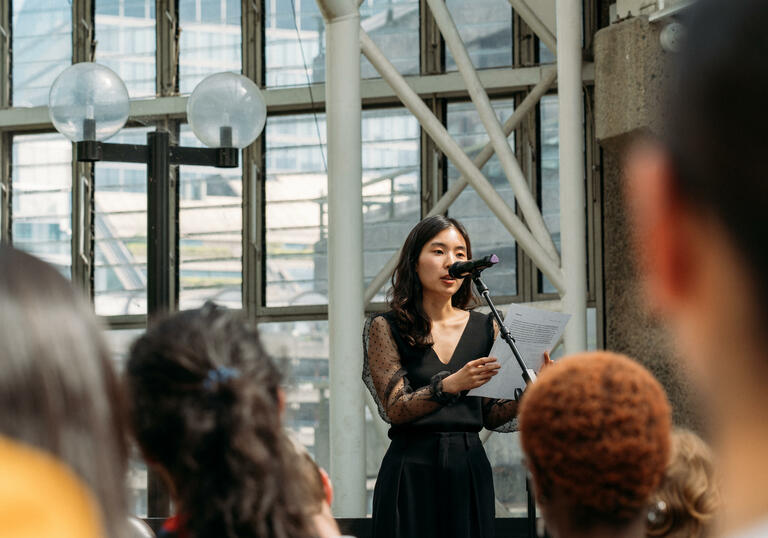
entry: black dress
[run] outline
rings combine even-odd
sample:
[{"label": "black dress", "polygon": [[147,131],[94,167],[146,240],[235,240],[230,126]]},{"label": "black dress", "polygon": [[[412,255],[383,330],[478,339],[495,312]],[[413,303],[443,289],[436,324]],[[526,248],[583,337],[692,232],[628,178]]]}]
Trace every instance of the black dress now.
[{"label": "black dress", "polygon": [[379,407],[382,418],[391,423],[389,435],[392,441],[380,468],[374,492],[373,509],[373,538],[380,538],[489,538],[493,536],[495,501],[491,468],[478,434],[482,426],[513,432],[516,402],[464,396],[448,404],[438,402],[430,388],[434,376],[458,371],[469,361],[488,355],[494,339],[494,328],[490,316],[470,311],[470,316],[452,357],[447,364],[442,363],[432,348],[418,348],[408,345],[400,335],[392,312],[377,316],[367,322],[364,334],[365,358],[363,377]]}]

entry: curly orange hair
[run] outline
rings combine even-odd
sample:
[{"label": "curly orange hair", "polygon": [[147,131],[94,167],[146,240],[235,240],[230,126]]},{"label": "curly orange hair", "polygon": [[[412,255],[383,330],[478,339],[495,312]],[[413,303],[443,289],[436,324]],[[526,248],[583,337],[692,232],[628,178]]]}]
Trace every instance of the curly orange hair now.
[{"label": "curly orange hair", "polygon": [[661,481],[669,457],[670,409],[664,390],[647,370],[626,356],[607,352],[592,352],[570,356],[545,369],[523,397],[519,414],[521,441],[538,492],[546,499],[554,490],[572,501],[572,518],[585,528],[597,522],[621,524],[630,520],[646,507],[650,497]]}]

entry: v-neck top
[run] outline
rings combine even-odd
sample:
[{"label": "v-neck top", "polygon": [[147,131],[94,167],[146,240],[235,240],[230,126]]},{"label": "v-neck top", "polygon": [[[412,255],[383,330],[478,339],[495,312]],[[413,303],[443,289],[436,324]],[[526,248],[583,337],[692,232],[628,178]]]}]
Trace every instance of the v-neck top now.
[{"label": "v-neck top", "polygon": [[441,364],[446,365],[452,361],[459,344],[463,338],[466,332],[469,325],[469,319],[471,316],[471,310],[468,314],[467,318],[463,324],[459,337],[450,356],[448,357],[448,361],[444,362],[437,352],[435,348],[434,343],[431,347],[432,351],[434,355],[438,360]]},{"label": "v-neck top", "polygon": [[[411,390],[415,391],[430,384],[433,376],[441,372],[455,373],[470,361],[487,356],[493,344],[493,327],[489,315],[471,311],[464,330],[448,363],[442,363],[432,347],[420,348],[408,345],[401,336],[392,313],[388,312],[383,315],[389,324],[405,375],[404,379]],[[483,425],[482,398],[464,396],[453,404],[440,407],[434,412],[402,424],[393,424],[390,431],[390,436],[400,433],[411,432],[479,432]]]}]

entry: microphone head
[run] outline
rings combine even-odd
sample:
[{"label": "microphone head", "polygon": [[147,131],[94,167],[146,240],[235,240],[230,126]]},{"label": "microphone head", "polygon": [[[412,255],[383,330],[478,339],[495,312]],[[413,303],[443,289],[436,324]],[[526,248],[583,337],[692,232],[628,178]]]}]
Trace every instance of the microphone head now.
[{"label": "microphone head", "polygon": [[469,260],[461,262],[456,262],[451,265],[448,270],[450,276],[457,279],[464,278],[474,273],[478,273],[487,268],[499,262],[499,258],[494,254],[492,254],[476,260]]},{"label": "microphone head", "polygon": [[449,276],[455,279],[460,279],[465,277],[467,275],[463,274],[466,271],[463,269],[465,262],[454,262],[448,269]]}]

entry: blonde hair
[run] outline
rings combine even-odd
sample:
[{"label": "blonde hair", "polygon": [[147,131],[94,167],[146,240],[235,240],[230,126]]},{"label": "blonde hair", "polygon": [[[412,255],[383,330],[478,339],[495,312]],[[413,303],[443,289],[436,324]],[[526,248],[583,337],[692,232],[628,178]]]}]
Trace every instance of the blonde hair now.
[{"label": "blonde hair", "polygon": [[657,510],[656,517],[648,522],[647,535],[654,537],[662,536],[676,538],[696,538],[706,536],[720,504],[719,488],[716,482],[712,450],[695,432],[683,429],[675,429],[672,434],[671,455],[662,484],[651,499],[652,510]]}]

